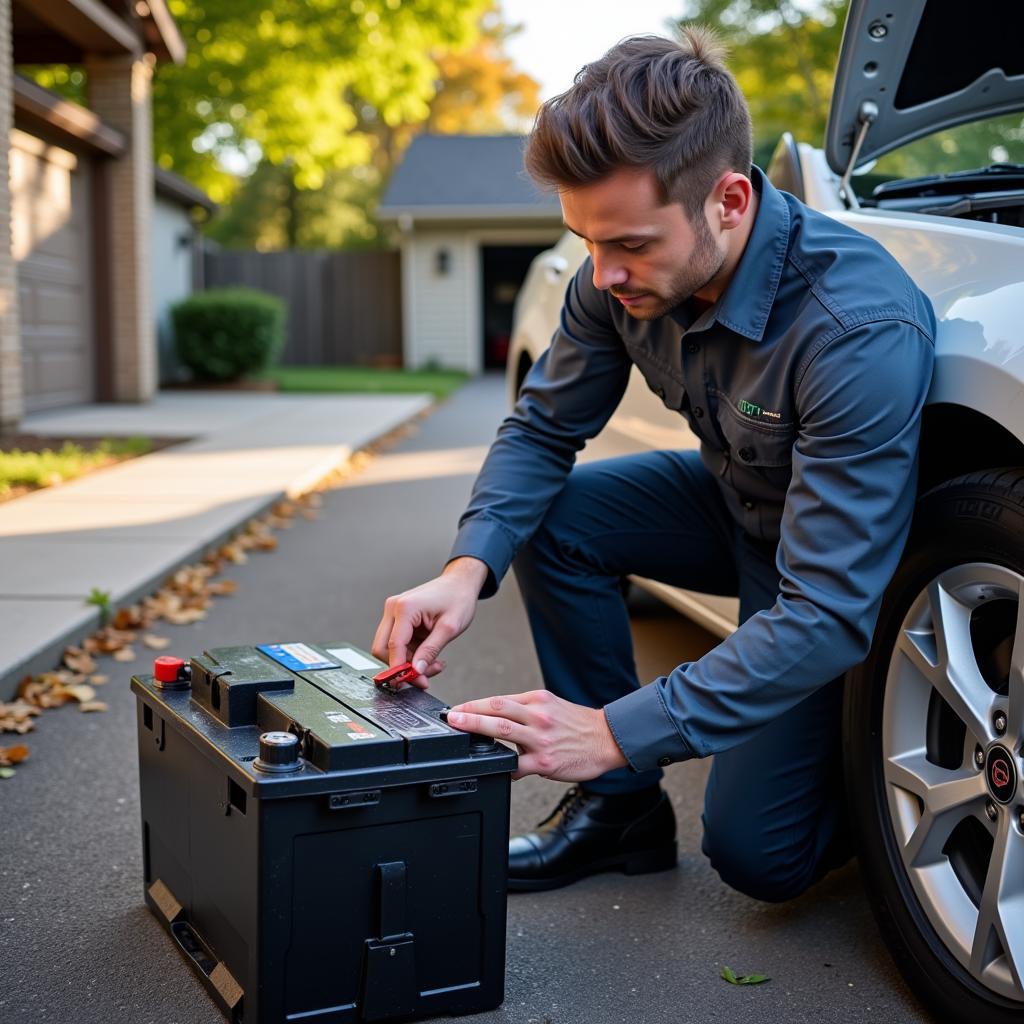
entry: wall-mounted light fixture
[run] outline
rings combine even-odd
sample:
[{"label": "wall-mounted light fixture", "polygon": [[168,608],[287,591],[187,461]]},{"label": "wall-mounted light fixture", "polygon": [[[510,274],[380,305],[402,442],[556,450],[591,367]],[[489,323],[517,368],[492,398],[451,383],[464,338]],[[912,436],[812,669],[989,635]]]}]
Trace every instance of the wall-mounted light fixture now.
[{"label": "wall-mounted light fixture", "polygon": [[445,276],[449,273],[451,264],[451,254],[447,248],[440,248],[435,251],[435,273],[439,276]]}]

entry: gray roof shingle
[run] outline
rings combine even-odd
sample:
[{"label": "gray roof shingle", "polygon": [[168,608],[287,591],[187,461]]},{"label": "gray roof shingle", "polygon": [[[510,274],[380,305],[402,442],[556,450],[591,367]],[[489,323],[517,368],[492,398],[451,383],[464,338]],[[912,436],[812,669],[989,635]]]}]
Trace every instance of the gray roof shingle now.
[{"label": "gray roof shingle", "polygon": [[488,212],[501,216],[560,216],[560,206],[556,195],[539,191],[524,171],[522,157],[524,137],[516,135],[493,136],[421,135],[413,140],[392,176],[378,211],[382,218],[396,217],[405,212],[414,216],[467,216]]}]

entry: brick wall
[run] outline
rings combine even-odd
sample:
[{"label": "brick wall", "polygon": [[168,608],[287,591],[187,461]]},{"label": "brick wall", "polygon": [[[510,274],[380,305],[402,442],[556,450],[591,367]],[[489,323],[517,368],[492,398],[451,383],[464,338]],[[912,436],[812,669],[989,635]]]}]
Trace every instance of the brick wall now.
[{"label": "brick wall", "polygon": [[16,271],[11,242],[11,213],[9,163],[9,141],[13,120],[11,0],[0,0],[0,429],[16,427],[23,411],[21,349],[18,322],[18,300]]},{"label": "brick wall", "polygon": [[143,401],[153,396],[157,381],[157,356],[151,293],[150,244],[153,195],[152,139],[150,93],[152,70],[147,61],[125,58],[89,58],[85,64],[89,106],[102,120],[126,134],[129,150],[110,164],[107,174],[109,222],[106,226],[111,287],[110,335],[109,344],[113,373],[113,398],[118,401]]}]

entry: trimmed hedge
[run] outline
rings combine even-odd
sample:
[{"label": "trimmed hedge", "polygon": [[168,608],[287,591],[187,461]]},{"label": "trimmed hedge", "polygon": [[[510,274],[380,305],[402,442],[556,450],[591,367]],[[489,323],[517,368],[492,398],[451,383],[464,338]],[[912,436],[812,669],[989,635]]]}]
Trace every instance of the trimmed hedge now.
[{"label": "trimmed hedge", "polygon": [[275,296],[249,288],[223,288],[199,292],[172,306],[171,313],[178,357],[200,380],[227,381],[261,373],[271,365],[283,347],[285,320],[285,303]]}]

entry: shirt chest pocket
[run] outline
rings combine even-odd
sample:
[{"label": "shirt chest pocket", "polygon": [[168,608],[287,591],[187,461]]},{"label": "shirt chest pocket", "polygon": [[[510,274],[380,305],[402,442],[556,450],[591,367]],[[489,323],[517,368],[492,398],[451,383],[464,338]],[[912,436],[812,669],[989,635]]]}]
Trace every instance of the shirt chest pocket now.
[{"label": "shirt chest pocket", "polygon": [[734,486],[739,491],[766,498],[781,498],[788,486],[792,473],[792,453],[797,434],[796,423],[762,423],[753,421],[734,410],[723,395],[718,408],[718,425],[728,444]]}]

